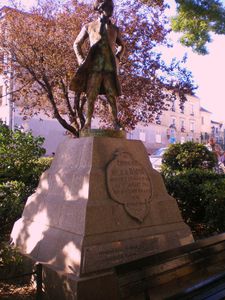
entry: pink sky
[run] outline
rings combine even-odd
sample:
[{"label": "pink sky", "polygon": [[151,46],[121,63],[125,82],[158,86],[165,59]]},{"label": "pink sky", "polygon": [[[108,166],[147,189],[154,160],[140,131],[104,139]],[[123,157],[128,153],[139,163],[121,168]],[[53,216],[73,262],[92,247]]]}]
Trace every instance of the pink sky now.
[{"label": "pink sky", "polygon": [[[184,53],[188,53],[188,60],[186,66],[192,73],[195,81],[199,88],[196,91],[196,95],[200,98],[202,106],[213,113],[213,119],[216,121],[223,121],[225,125],[225,98],[224,94],[225,82],[224,78],[225,68],[225,61],[224,57],[225,49],[225,36],[218,36],[214,35],[212,43],[208,45],[209,54],[204,56],[195,54],[189,49],[180,45],[180,44],[174,41],[174,47],[170,49],[167,48],[162,51],[164,59],[169,60],[175,57],[178,59],[183,57]],[[172,40],[175,41],[178,39],[178,35],[172,33]]]},{"label": "pink sky", "polygon": [[[200,98],[202,106],[213,113],[213,119],[216,121],[222,121],[225,125],[225,98],[224,94],[225,82],[224,78],[225,68],[225,61],[224,57],[225,49],[225,36],[213,35],[213,42],[208,44],[207,49],[208,47],[209,54],[204,56],[193,53],[191,49],[182,46],[177,42],[179,35],[172,32],[172,39],[174,43],[174,47],[170,49],[163,50],[165,57],[171,58],[173,57],[182,58],[183,54],[186,53],[188,54],[187,68],[193,73],[194,79],[199,88],[196,91],[196,95]],[[174,0],[167,0],[171,8],[169,12],[169,16],[175,14],[175,10],[176,6]],[[225,5],[225,0],[222,0],[223,4]]]}]

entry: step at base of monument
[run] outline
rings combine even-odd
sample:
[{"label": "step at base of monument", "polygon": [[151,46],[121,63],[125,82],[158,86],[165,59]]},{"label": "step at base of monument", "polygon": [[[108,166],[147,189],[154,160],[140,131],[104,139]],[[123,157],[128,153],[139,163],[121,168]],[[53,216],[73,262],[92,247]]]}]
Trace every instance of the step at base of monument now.
[{"label": "step at base of monument", "polygon": [[116,300],[120,299],[119,294],[118,288],[117,279],[113,271],[105,271],[97,273],[92,275],[81,277],[77,277],[73,275],[67,275],[63,272],[58,271],[54,270],[51,266],[44,265],[42,266],[43,270],[42,277],[43,283],[43,300],[51,300],[55,299],[66,300]]},{"label": "step at base of monument", "polygon": [[[55,299],[92,300],[112,299],[113,300],[144,300],[148,299],[155,300],[169,299],[174,300],[211,299],[214,295],[225,294],[225,286],[224,282],[225,274],[224,270],[225,254],[225,233],[219,235],[204,239],[191,244],[167,251],[138,260],[120,265],[110,270],[103,272],[93,273],[79,278],[72,275],[65,275],[65,273],[55,271],[49,265],[43,265],[43,275],[44,285],[47,289],[45,296],[47,300]],[[219,296],[214,299],[225,299]],[[61,296],[56,298],[59,294]]]}]

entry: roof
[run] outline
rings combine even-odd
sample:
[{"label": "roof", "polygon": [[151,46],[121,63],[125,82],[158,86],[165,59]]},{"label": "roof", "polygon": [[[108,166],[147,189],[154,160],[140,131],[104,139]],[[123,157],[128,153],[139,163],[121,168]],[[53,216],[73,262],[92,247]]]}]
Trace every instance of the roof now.
[{"label": "roof", "polygon": [[211,120],[212,125],[213,124],[222,125],[224,123],[220,122]]},{"label": "roof", "polygon": [[210,113],[210,114],[213,113],[209,111],[202,107],[201,106],[200,111]]}]

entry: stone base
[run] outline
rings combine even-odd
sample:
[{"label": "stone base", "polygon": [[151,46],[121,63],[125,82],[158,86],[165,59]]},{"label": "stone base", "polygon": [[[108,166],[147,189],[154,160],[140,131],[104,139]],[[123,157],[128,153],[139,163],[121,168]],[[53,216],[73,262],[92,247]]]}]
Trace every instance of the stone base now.
[{"label": "stone base", "polygon": [[121,129],[122,130],[105,129],[83,129],[80,134],[80,137],[103,137],[120,138],[126,138],[126,133],[125,131]]},{"label": "stone base", "polygon": [[68,138],[59,146],[50,169],[43,174],[35,194],[29,197],[21,219],[16,222],[11,235],[15,246],[19,248],[22,253],[30,256],[32,260],[44,264],[66,276],[74,276],[81,279],[97,272],[103,272],[118,265],[193,242],[193,238],[190,229],[183,221],[175,199],[168,195],[160,174],[153,169],[150,163],[144,145],[139,141],[102,137],[88,137],[76,139]]},{"label": "stone base", "polygon": [[43,295],[42,300],[51,300],[55,299],[66,300],[116,300],[120,299],[119,294],[118,285],[118,281],[116,276],[113,270],[102,272],[96,275],[97,274],[81,277],[77,277],[71,274],[67,275],[62,272],[56,271],[50,266],[43,265]]}]

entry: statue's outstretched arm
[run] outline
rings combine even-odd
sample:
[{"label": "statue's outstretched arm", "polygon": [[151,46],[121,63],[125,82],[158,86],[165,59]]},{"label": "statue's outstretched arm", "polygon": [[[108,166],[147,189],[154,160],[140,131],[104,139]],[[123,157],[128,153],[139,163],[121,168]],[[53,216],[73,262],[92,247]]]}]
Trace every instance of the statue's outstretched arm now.
[{"label": "statue's outstretched arm", "polygon": [[87,30],[85,25],[81,30],[76,39],[75,40],[73,47],[77,58],[78,64],[80,65],[84,62],[85,58],[82,51],[82,46],[84,42],[88,37],[88,35]]},{"label": "statue's outstretched arm", "polygon": [[124,41],[123,41],[119,30],[118,29],[117,40],[116,38],[116,43],[118,46],[117,52],[116,55],[119,60],[121,60],[122,56],[123,57],[125,50],[125,45]]}]

